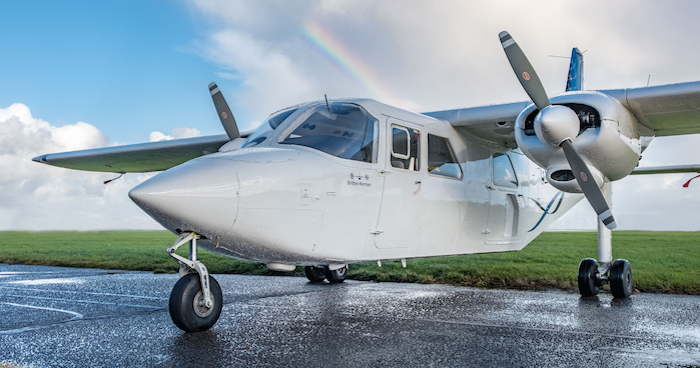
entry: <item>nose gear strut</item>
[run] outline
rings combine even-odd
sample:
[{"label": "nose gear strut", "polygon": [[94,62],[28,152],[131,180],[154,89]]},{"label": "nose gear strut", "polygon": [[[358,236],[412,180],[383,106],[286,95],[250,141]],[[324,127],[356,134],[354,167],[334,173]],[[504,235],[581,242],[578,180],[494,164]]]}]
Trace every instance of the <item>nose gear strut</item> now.
[{"label": "nose gear strut", "polygon": [[[166,252],[177,261],[180,266],[179,273],[181,278],[193,272],[199,273],[201,289],[204,299],[204,306],[207,308],[211,308],[213,304],[210,291],[209,274],[204,264],[197,260],[197,246],[196,241],[202,237],[194,232],[190,232],[188,233],[182,233],[178,238],[172,247],[168,248]],[[189,259],[183,257],[175,253],[177,249],[185,243],[189,243]]]}]

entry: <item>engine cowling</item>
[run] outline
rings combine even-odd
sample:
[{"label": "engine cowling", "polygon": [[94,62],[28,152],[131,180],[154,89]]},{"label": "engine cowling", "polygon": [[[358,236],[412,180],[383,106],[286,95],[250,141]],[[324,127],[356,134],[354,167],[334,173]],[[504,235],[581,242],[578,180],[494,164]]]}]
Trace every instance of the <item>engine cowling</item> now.
[{"label": "engine cowling", "polygon": [[[549,99],[553,105],[563,105],[572,110],[578,117],[580,129],[575,137],[571,137],[575,148],[587,163],[596,182],[600,186],[606,181],[618,180],[630,174],[638,164],[642,150],[637,120],[619,101],[602,93],[591,91],[578,91],[565,93]],[[520,113],[515,124],[515,137],[518,145],[526,156],[545,169],[548,182],[558,189],[567,192],[582,192],[564,153],[563,149],[552,143],[552,135],[557,136],[561,132],[547,132],[542,122],[535,122],[539,109],[533,104]]]}]

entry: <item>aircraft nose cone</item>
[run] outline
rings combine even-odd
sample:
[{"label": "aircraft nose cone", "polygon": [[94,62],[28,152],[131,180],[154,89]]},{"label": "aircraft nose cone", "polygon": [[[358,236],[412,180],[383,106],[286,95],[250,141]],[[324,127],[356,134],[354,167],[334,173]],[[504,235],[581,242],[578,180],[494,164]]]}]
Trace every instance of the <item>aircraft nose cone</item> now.
[{"label": "aircraft nose cone", "polygon": [[143,210],[162,225],[172,231],[193,231],[209,237],[226,234],[231,228],[236,217],[238,204],[238,182],[230,161],[217,159],[199,159],[188,162],[165,171],[133,188],[129,193],[129,197]]}]

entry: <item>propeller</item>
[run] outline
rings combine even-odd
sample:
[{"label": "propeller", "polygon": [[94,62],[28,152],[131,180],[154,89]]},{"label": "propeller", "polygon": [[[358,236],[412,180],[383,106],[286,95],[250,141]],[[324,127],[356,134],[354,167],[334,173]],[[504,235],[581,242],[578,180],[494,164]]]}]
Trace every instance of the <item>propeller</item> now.
[{"label": "propeller", "polygon": [[608,228],[612,230],[617,227],[609,206],[600,188],[597,184],[588,166],[574,147],[573,142],[579,132],[579,122],[578,117],[574,111],[565,106],[551,104],[541,81],[534,69],[522,50],[508,32],[504,31],[498,35],[510,63],[519,81],[530,98],[540,111],[535,119],[535,128],[536,134],[543,142],[556,147],[561,147],[577,181],[587,199],[597,214],[599,219]]},{"label": "propeller", "polygon": [[240,137],[240,133],[237,126],[235,119],[228,105],[215,82],[209,83],[209,88],[218,116],[230,140],[233,140]]}]

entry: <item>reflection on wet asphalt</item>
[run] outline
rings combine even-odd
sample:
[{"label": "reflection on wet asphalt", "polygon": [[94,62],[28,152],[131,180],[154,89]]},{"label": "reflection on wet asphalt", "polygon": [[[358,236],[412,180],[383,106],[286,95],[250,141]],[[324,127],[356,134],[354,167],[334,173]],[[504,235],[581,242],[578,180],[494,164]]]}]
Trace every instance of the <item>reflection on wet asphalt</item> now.
[{"label": "reflection on wet asphalt", "polygon": [[184,334],[171,321],[167,310],[168,296],[178,276],[147,273],[0,264],[0,361],[39,367],[214,366],[271,366],[290,367],[313,366],[411,367],[500,366],[700,366],[700,297],[638,294],[625,301],[613,300],[609,294],[586,300],[573,293],[490,290],[434,285],[379,283],[348,281],[342,285],[310,284],[304,278],[227,275],[215,275],[224,293],[225,304],[219,321],[210,332]]}]

